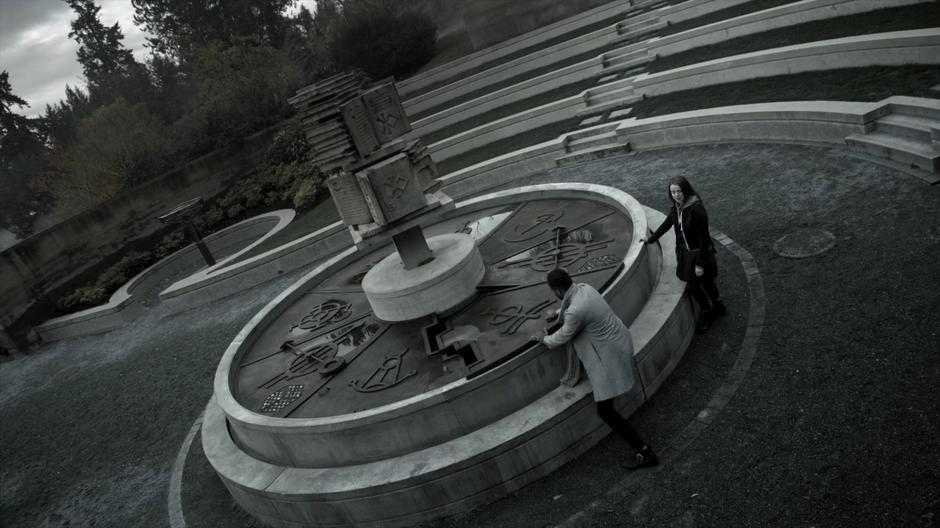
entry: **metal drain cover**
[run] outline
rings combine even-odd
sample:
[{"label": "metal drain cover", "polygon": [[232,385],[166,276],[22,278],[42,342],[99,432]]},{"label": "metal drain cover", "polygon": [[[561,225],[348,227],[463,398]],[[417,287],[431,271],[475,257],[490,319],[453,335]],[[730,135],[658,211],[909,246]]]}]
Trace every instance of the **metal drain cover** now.
[{"label": "metal drain cover", "polygon": [[831,232],[820,229],[801,229],[782,237],[775,242],[773,248],[776,253],[784,257],[798,259],[805,258],[821,254],[827,251],[833,247],[835,243],[835,237]]}]

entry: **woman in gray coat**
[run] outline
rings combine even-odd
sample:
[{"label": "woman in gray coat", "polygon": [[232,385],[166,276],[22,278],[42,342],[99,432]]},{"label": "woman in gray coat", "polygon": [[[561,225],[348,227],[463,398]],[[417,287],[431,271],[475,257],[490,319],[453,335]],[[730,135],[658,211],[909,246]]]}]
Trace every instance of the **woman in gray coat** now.
[{"label": "woman in gray coat", "polygon": [[551,349],[571,342],[586,372],[591,384],[598,414],[611,428],[627,441],[636,452],[634,462],[627,465],[632,469],[658,464],[658,459],[650,447],[642,441],[626,419],[614,409],[614,398],[631,390],[635,382],[633,371],[633,344],[629,330],[597,291],[589,285],[581,283],[574,284],[567,272],[559,268],[549,272],[547,279],[548,285],[562,302],[558,317],[558,328],[553,334],[533,336]]}]

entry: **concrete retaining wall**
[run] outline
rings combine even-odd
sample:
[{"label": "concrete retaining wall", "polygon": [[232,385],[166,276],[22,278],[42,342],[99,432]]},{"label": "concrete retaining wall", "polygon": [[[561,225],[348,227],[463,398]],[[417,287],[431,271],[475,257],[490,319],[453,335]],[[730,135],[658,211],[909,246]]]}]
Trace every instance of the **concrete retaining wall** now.
[{"label": "concrete retaining wall", "polygon": [[[51,319],[34,328],[41,339],[46,342],[104,332],[121,326],[138,318],[146,310],[141,303],[142,297],[164,280],[186,270],[195,269],[204,264],[201,254],[195,245],[191,244],[159,261],[141,272],[116,291],[106,304],[71,314]],[[224,268],[227,262],[250,250],[287,225],[294,217],[294,210],[271,212],[248,219],[208,236],[204,239],[209,250],[218,260],[216,265],[203,272]]]},{"label": "concrete retaining wall", "polygon": [[150,234],[164,227],[155,217],[170,207],[195,196],[213,196],[226,188],[243,167],[256,163],[265,152],[272,138],[280,129],[276,126],[198,159],[160,178],[124,192],[93,209],[84,212],[24,240],[0,253],[0,326],[9,326],[37,299],[72,279],[108,255],[120,250],[130,241]]},{"label": "concrete retaining wall", "polygon": [[872,66],[893,66],[909,64],[940,64],[940,27],[916,30],[893,32],[835,39],[783,47],[727,57],[652,74],[641,74],[634,79],[634,87],[637,93],[648,97],[678,91],[757,78],[813,71]]}]

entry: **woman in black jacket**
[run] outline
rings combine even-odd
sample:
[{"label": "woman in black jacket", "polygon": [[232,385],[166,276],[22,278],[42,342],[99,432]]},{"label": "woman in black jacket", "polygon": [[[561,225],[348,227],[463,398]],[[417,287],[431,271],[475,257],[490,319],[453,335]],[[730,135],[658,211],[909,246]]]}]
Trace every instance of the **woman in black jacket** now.
[{"label": "woman in black jacket", "polygon": [[664,222],[647,238],[642,240],[648,244],[654,244],[671,226],[675,230],[677,259],[676,276],[689,285],[691,294],[701,309],[701,313],[697,328],[698,333],[706,331],[715,319],[726,314],[726,309],[721,300],[715,280],[717,273],[717,266],[714,247],[709,234],[708,217],[704,204],[685,177],[676,177],[669,182],[669,198],[671,206]]}]

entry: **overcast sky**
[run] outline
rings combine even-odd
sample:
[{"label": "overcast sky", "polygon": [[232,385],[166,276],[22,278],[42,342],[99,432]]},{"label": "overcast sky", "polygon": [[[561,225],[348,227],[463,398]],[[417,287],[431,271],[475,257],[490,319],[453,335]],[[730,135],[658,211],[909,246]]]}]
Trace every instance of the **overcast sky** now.
[{"label": "overcast sky", "polygon": [[[65,85],[85,87],[81,68],[76,59],[78,44],[68,38],[73,12],[62,0],[0,0],[0,70],[8,70],[13,93],[28,101],[31,107],[19,109],[18,113],[35,117],[44,111],[46,104],[54,104],[64,97]],[[149,49],[144,48],[146,35],[133,24],[133,8],[130,0],[97,0],[97,4],[101,6],[100,17],[104,25],[109,26],[118,21],[124,37],[124,45],[133,51],[136,58],[142,62],[149,56]],[[315,0],[302,0],[311,9]]]}]

